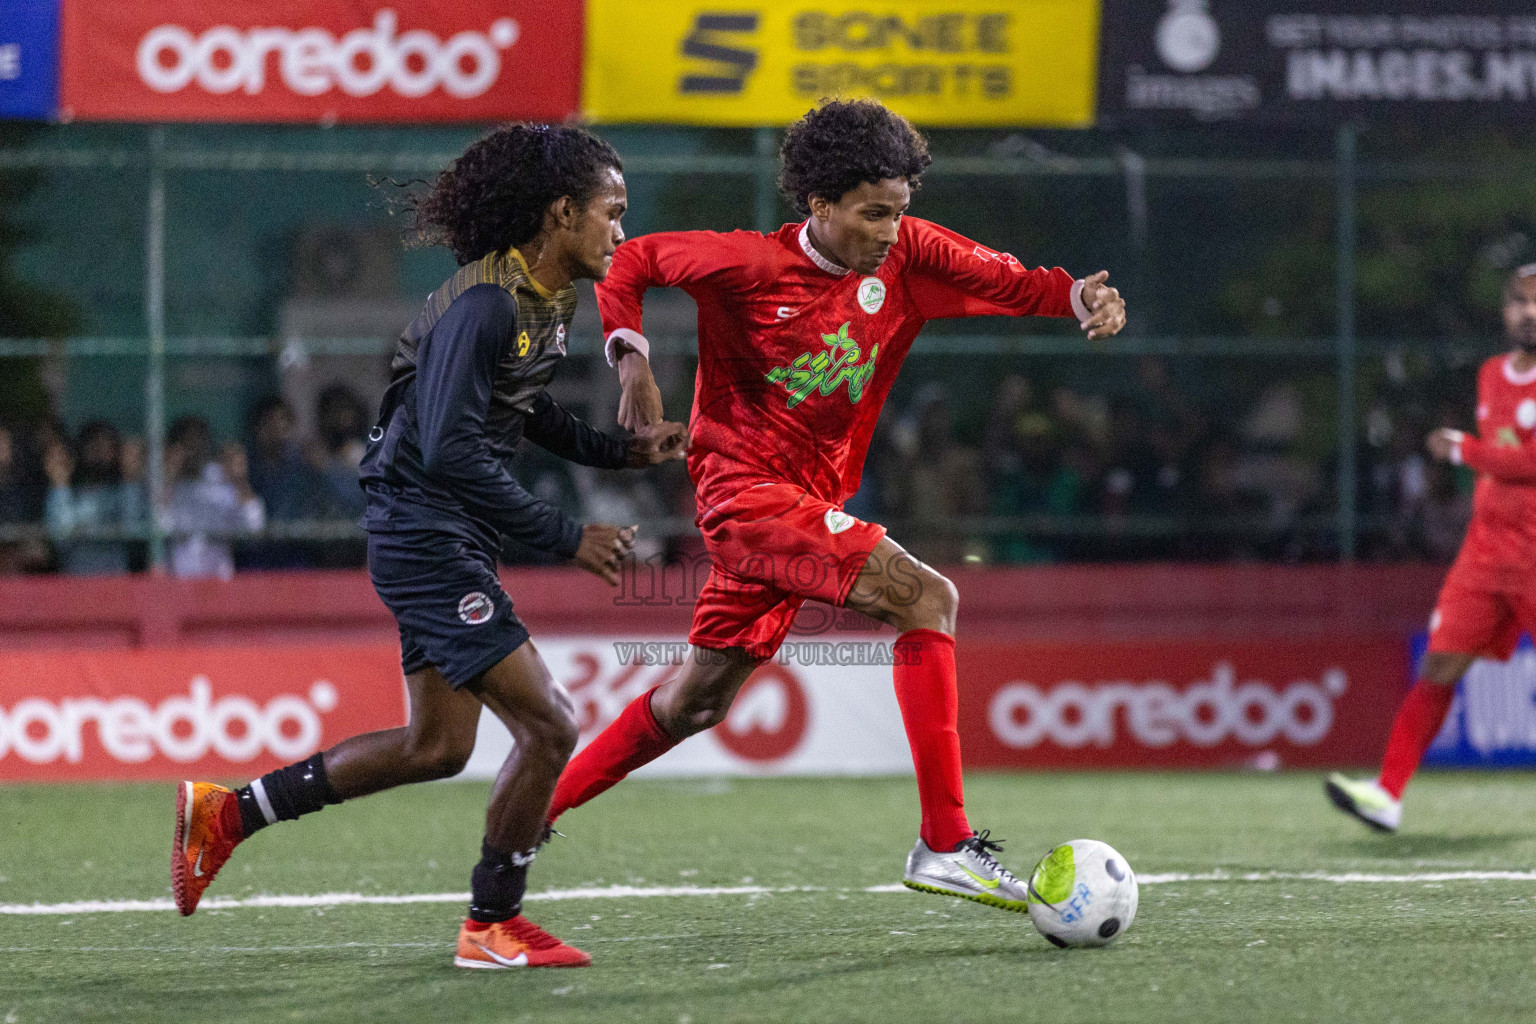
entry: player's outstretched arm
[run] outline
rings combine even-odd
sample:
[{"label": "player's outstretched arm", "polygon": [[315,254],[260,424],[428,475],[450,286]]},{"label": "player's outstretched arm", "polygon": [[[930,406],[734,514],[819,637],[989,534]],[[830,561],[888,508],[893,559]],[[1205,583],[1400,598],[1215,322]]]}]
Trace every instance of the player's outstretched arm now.
[{"label": "player's outstretched arm", "polygon": [[694,295],[699,289],[740,289],[750,286],[753,246],[762,244],[761,236],[743,232],[726,234],[705,231],[659,232],[630,239],[618,247],[607,277],[597,285],[596,293],[604,331],[606,360],[619,371],[622,387],[618,423],[632,432],[658,424],[663,418],[662,400],[649,365],[649,343],[642,332],[643,298],[648,287],[679,287]]},{"label": "player's outstretched arm", "polygon": [[618,422],[625,430],[636,431],[659,423],[664,415],[662,399],[648,360],[649,344],[638,332],[620,329],[611,333],[607,340],[607,348],[610,365],[617,365],[622,389],[618,413]]},{"label": "player's outstretched arm", "polygon": [[1530,444],[1503,446],[1489,444],[1475,436],[1447,428],[1442,428],[1430,433],[1425,444],[1433,457],[1456,464],[1464,464],[1476,471],[1508,483],[1536,484],[1536,445]]},{"label": "player's outstretched arm", "polygon": [[936,319],[993,315],[1075,317],[1092,340],[1101,340],[1119,332],[1125,324],[1125,304],[1117,289],[1107,285],[1107,270],[1076,281],[1063,268],[1025,268],[1014,256],[992,250],[935,223],[909,217],[902,226],[911,241],[911,293],[924,319]]},{"label": "player's outstretched arm", "polygon": [[540,391],[535,397],[523,420],[523,433],[526,438],[557,456],[573,463],[605,469],[623,469],[628,465],[626,440],[601,432],[562,407],[545,391]]}]

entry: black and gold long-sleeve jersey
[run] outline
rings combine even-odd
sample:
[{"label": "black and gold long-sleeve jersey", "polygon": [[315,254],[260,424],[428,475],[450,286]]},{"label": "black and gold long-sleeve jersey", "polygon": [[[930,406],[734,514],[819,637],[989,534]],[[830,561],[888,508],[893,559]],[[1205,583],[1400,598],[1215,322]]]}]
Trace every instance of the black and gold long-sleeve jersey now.
[{"label": "black and gold long-sleeve jersey", "polygon": [[624,441],[593,429],[555,403],[546,390],[563,356],[577,297],[573,286],[552,294],[533,280],[520,254],[514,249],[466,265],[435,292],[402,335],[392,361],[392,380],[360,471],[369,502],[363,525],[371,532],[397,532],[421,529],[447,530],[484,545],[501,533],[534,547],[571,557],[580,543],[581,524],[520,486],[507,464],[522,436],[571,461],[601,468],[621,469],[626,461]]}]

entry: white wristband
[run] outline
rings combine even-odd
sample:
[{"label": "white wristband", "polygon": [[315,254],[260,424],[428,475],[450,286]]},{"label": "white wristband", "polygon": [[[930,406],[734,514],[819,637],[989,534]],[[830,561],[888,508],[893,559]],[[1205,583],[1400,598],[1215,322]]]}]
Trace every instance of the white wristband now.
[{"label": "white wristband", "polygon": [[649,345],[647,340],[641,333],[625,328],[619,328],[611,332],[607,337],[605,345],[605,357],[610,367],[616,366],[618,360],[617,343],[621,342],[648,360],[649,354]]},{"label": "white wristband", "polygon": [[1086,282],[1082,278],[1074,282],[1069,292],[1072,311],[1079,320],[1080,324],[1085,326],[1093,314],[1085,304],[1083,298],[1083,292]]}]

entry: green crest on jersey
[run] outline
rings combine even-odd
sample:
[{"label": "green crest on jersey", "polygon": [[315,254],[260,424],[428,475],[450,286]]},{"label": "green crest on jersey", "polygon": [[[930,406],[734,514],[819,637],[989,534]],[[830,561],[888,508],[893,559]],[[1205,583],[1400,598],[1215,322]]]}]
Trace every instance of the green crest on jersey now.
[{"label": "green crest on jersey", "polygon": [[858,343],[849,336],[850,322],[845,322],[835,334],[822,334],[821,339],[828,351],[801,353],[788,366],[775,367],[765,376],[768,382],[782,385],[789,394],[787,407],[792,409],[816,390],[828,397],[846,382],[848,398],[851,403],[859,403],[866,385],[874,373],[879,350],[878,342],[870,348],[867,361],[861,361],[863,353]]},{"label": "green crest on jersey", "polygon": [[1060,903],[1071,895],[1075,881],[1075,862],[1072,846],[1064,844],[1055,848],[1042,859],[1035,869],[1029,884],[1029,896],[1032,901],[1050,904]]}]

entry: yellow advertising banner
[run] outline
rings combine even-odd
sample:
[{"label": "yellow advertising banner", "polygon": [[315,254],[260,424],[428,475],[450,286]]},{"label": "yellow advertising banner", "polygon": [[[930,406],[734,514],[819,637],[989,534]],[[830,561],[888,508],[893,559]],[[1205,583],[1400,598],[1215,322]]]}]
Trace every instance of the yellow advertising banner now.
[{"label": "yellow advertising banner", "polygon": [[846,0],[588,0],[583,106],[587,115],[601,122],[649,122],[736,126],[782,125],[795,121],[823,97],[875,97],[922,125],[1080,127],[1091,125],[1095,111],[1100,0],[894,0],[888,3]]}]

